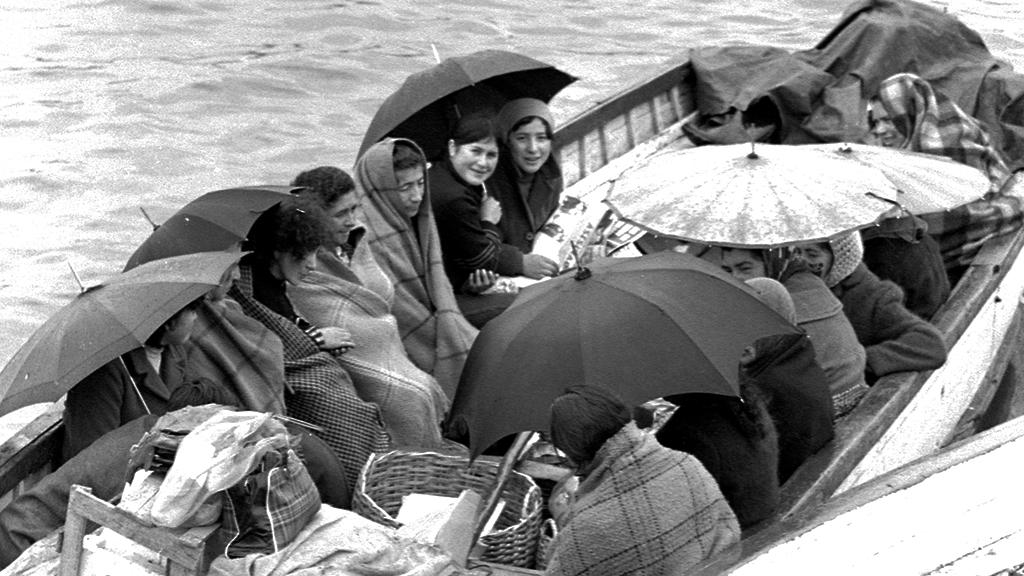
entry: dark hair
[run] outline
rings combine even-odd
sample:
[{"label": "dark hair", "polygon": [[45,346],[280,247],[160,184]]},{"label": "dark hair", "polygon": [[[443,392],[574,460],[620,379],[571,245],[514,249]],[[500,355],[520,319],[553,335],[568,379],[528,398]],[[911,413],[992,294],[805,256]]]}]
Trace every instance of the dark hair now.
[{"label": "dark hair", "polygon": [[330,238],[326,215],[316,202],[307,197],[293,196],[284,199],[277,205],[260,215],[250,230],[245,248],[253,251],[262,259],[268,258],[275,252],[289,253],[296,258],[303,258],[313,252]]},{"label": "dark hair", "polygon": [[631,413],[628,407],[616,396],[605,389],[593,386],[580,385],[567,388],[563,394],[553,401],[550,411],[550,426],[551,440],[555,447],[563,451],[582,469],[589,464],[606,441],[620,431],[631,419]]},{"label": "dark hair", "polygon": [[526,116],[514,123],[505,136],[507,139],[510,134],[514,132],[519,128],[535,120],[540,120],[545,128],[545,134],[549,139],[553,139],[553,132],[551,127],[545,119],[539,116]]},{"label": "dark hair", "polygon": [[169,328],[171,323],[177,320],[179,316],[187,312],[197,311],[206,299],[206,294],[191,301],[158,327],[145,341],[145,345],[152,347],[160,347],[162,338]]},{"label": "dark hair", "polygon": [[189,406],[199,406],[212,403],[238,408],[242,408],[242,402],[235,392],[226,385],[215,382],[209,378],[201,376],[180,385],[172,391],[167,403],[166,411],[169,412]]},{"label": "dark hair", "polygon": [[453,140],[456,146],[493,139],[497,142],[497,128],[494,121],[491,117],[479,113],[475,113],[461,117],[455,124],[451,132],[450,139]]},{"label": "dark hair", "polygon": [[426,161],[423,155],[414,147],[404,142],[395,142],[392,155],[393,163],[393,170],[396,172],[420,166],[425,166]]},{"label": "dark hair", "polygon": [[306,188],[298,192],[301,197],[309,197],[318,203],[322,209],[327,210],[343,196],[355,190],[355,183],[350,175],[337,167],[329,166],[322,166],[299,173],[290,185]]}]

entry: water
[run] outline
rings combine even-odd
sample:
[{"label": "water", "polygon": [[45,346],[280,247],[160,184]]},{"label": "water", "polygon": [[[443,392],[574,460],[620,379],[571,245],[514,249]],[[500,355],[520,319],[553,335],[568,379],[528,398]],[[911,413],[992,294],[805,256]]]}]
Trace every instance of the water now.
[{"label": "water", "polygon": [[[846,0],[796,0],[755,4],[720,0],[651,0],[634,12],[623,12],[618,2],[587,0],[458,1],[435,7],[385,1],[254,0],[238,3],[194,0],[6,0],[0,14],[0,367],[43,320],[79,290],[68,264],[89,284],[117,271],[151,229],[139,210],[142,206],[158,223],[201,192],[238,185],[287,182],[299,170],[325,163],[350,168],[364,130],[380,102],[409,74],[433,64],[432,44],[443,57],[485,48],[514,49],[558,66],[582,78],[553,101],[557,117],[564,120],[658,70],[660,64],[694,46],[730,43],[768,43],[792,49],[812,47],[838,20]],[[1019,0],[936,1],[983,34],[993,52],[1024,70],[1024,13]]]}]

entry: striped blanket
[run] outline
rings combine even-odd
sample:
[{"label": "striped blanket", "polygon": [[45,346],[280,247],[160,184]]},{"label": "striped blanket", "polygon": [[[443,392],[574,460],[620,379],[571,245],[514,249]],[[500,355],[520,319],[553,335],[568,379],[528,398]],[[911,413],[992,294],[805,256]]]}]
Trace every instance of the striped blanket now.
[{"label": "striped blanket", "polygon": [[467,356],[478,331],[461,315],[450,283],[444,270],[439,237],[430,203],[429,188],[425,189],[420,209],[414,221],[405,216],[386,192],[397,187],[392,157],[395,142],[400,141],[420,149],[412,140],[399,140],[388,138],[372,146],[357,162],[354,171],[365,214],[367,232],[366,237],[374,257],[388,275],[394,285],[395,297],[392,312],[396,317],[403,343],[410,358],[419,368],[433,375],[449,398],[453,398]]},{"label": "striped blanket", "polygon": [[[300,314],[319,326],[336,326],[347,329],[355,342],[355,348],[335,358],[349,374],[360,396],[379,405],[394,447],[429,449],[438,447],[442,443],[439,424],[450,402],[433,377],[415,366],[406,355],[394,316],[386,299],[366,286],[344,261],[326,248],[318,251],[316,271],[306,276],[302,284],[289,287],[289,295]],[[354,267],[365,275],[376,267],[366,243],[357,244],[353,257]]]},{"label": "striped blanket", "polygon": [[324,431],[319,434],[338,457],[344,468],[349,486],[355,486],[361,469],[372,452],[389,449],[388,437],[383,425],[379,408],[374,404],[363,400],[358,396],[349,376],[331,355],[318,349],[311,339],[292,322],[252,298],[252,270],[246,266],[241,266],[239,279],[229,294],[247,315],[259,321],[278,336],[284,345],[284,370],[289,389],[285,399],[288,415],[323,427]]}]

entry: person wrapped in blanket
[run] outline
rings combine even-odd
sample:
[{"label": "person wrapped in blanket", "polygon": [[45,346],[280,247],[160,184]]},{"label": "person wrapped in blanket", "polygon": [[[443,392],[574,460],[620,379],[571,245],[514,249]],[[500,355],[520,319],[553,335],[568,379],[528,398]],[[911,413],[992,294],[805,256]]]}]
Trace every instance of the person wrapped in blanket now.
[{"label": "person wrapped in blanket", "polygon": [[[0,513],[0,568],[7,566],[31,545],[64,525],[71,486],[76,484],[90,487],[94,496],[109,501],[120,495],[125,485],[131,447],[152,428],[162,414],[173,412],[184,407],[217,404],[227,407],[239,407],[242,401],[226,385],[204,378],[183,383],[172,391],[161,412],[140,416],[108,432],[29,489],[18,494]],[[348,509],[350,505],[350,486],[342,465],[323,441],[302,428],[288,423],[289,433],[299,436],[299,455],[308,469],[323,502],[335,507]]]},{"label": "person wrapped in blanket", "polygon": [[573,386],[555,400],[550,408],[550,430],[552,443],[567,455],[581,479],[568,513],[553,543],[545,574],[561,576],[580,575],[596,576],[638,573],[654,576],[680,573],[738,541],[740,532],[736,518],[711,475],[694,456],[663,447],[653,436],[640,430],[631,419],[630,409],[610,392],[591,386]]},{"label": "person wrapped in blanket", "polygon": [[1011,232],[1020,227],[1022,220],[1022,199],[1008,193],[1007,182],[1011,174],[1001,153],[992,145],[985,127],[942,93],[935,91],[929,82],[913,74],[903,73],[886,78],[868,104],[869,143],[878,145],[947,157],[980,170],[988,176],[991,186],[985,198],[945,212],[915,215],[911,218],[890,219],[864,232],[865,264],[883,279],[891,279],[904,288],[908,309],[928,319],[949,294],[951,281],[955,282],[986,240]]},{"label": "person wrapped in blanket", "polygon": [[299,283],[287,287],[289,297],[302,316],[320,326],[340,326],[348,330],[355,345],[348,352],[335,356],[351,378],[360,397],[379,406],[394,447],[409,449],[434,449],[442,444],[440,422],[450,402],[435,379],[412,363],[405,351],[391,307],[394,296],[393,285],[373,257],[367,242],[362,241],[365,231],[360,222],[361,204],[351,177],[341,169],[329,165],[301,172],[291,184],[304,188],[297,193],[317,203],[328,214],[331,231],[329,238],[316,252],[316,269],[307,273]]},{"label": "person wrapped in blanket", "polygon": [[370,147],[357,161],[354,172],[365,218],[365,238],[375,259],[393,284],[395,293],[392,307],[407,354],[415,365],[435,378],[448,398],[453,398],[467,357],[478,330],[467,321],[460,311],[451,285],[444,269],[441,246],[431,204],[429,187],[425,177],[426,161],[422,150],[412,140],[387,138]]},{"label": "person wrapped in blanket", "polygon": [[862,262],[863,248],[859,233],[853,232],[842,235],[827,242],[803,244],[795,248],[796,256],[804,260],[812,272],[820,276],[842,304],[844,312],[866,352],[865,379],[870,386],[880,377],[897,372],[936,369],[945,363],[947,352],[943,337],[937,328],[908,310],[903,304],[902,290],[892,282],[880,279]]},{"label": "person wrapped in blanket", "polygon": [[287,414],[323,428],[322,436],[342,462],[352,485],[370,453],[389,448],[389,441],[378,406],[359,396],[348,374],[336,360],[336,356],[350,351],[354,344],[348,331],[337,326],[319,327],[298,315],[287,293],[287,285],[297,285],[315,267],[317,250],[328,238],[329,230],[325,215],[318,205],[306,198],[289,197],[260,215],[250,230],[244,249],[252,251],[240,260],[238,279],[227,296],[238,303],[246,315],[257,320],[277,335],[283,344],[283,357],[286,385],[285,402]]},{"label": "person wrapped in blanket", "polygon": [[504,243],[499,226],[503,214],[499,201],[487,193],[485,182],[494,172],[498,159],[498,147],[494,122],[483,114],[472,114],[459,118],[447,143],[447,155],[428,170],[431,193],[431,202],[437,224],[446,272],[455,290],[459,306],[466,318],[477,328],[481,328],[511,304],[516,294],[484,293],[497,281],[498,275],[511,276],[522,274],[524,256],[518,248]]}]

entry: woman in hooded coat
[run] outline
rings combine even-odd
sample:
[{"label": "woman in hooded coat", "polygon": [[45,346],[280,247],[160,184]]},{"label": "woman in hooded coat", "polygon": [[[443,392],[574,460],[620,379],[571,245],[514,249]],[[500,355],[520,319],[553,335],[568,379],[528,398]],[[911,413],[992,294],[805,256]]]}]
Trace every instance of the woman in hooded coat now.
[{"label": "woman in hooded coat", "polygon": [[405,349],[413,363],[437,379],[448,399],[453,398],[469,351],[478,331],[462,315],[444,268],[439,237],[432,209],[425,175],[426,163],[422,150],[412,140],[387,138],[370,147],[357,162],[354,170],[365,218],[366,238],[375,260],[388,276],[395,290],[392,312],[396,318]]}]

